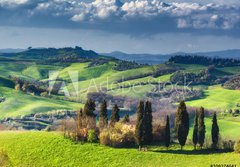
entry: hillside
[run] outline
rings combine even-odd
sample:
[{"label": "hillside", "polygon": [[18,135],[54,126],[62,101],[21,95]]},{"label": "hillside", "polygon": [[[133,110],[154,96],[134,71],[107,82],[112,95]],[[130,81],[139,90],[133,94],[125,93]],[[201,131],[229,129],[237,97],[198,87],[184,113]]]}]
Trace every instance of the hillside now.
[{"label": "hillside", "polygon": [[185,165],[199,167],[209,166],[212,164],[231,164],[240,165],[239,160],[239,155],[232,153],[214,153],[210,154],[207,150],[200,154],[200,151],[192,151],[192,146],[186,146],[184,151],[180,151],[178,146],[172,146],[168,151],[162,146],[158,147],[151,146],[147,152],[140,152],[135,148],[125,148],[117,149],[99,145],[100,144],[88,144],[74,143],[67,139],[64,139],[60,134],[43,132],[1,132],[0,137],[0,147],[7,151],[10,163],[14,166],[32,166],[40,167],[57,166],[109,166],[113,167],[122,166],[126,167],[135,166],[149,167],[154,166],[179,166],[185,167]]},{"label": "hillside", "polygon": [[[222,86],[226,82],[230,85],[236,84],[231,82],[233,77],[240,74],[240,68],[238,61],[234,61],[222,59],[214,59],[198,57],[181,57],[177,56],[172,58],[166,63],[155,65],[141,65],[133,62],[123,61],[113,58],[106,58],[91,51],[85,51],[79,48],[51,49],[31,49],[21,53],[5,54],[0,56],[1,61],[0,68],[0,98],[6,99],[0,103],[0,118],[22,116],[40,113],[45,113],[60,110],[69,110],[74,111],[79,109],[88,98],[93,98],[96,102],[98,108],[103,99],[107,99],[110,105],[118,104],[121,109],[127,110],[135,112],[138,100],[150,99],[154,104],[154,106],[163,105],[162,107],[155,107],[154,112],[160,112],[163,110],[172,110],[180,100],[186,100],[188,106],[195,107],[203,106],[207,109],[215,110],[221,112],[228,110],[240,110],[239,90],[231,90]],[[53,84],[56,90],[48,97],[48,89],[49,85]],[[49,78],[50,70],[57,74],[56,80]],[[93,57],[87,56],[81,53],[94,53]],[[185,78],[189,84],[185,90],[184,84]],[[66,90],[70,96],[63,96]],[[71,71],[78,75],[70,76]],[[46,61],[42,61],[43,56],[47,57]],[[202,61],[195,61],[196,58]],[[75,58],[71,59],[72,54]],[[73,81],[73,78],[78,79]],[[211,64],[215,65],[214,68]]]},{"label": "hillside", "polygon": [[[229,59],[214,59],[198,56],[178,56],[172,57],[165,63],[154,65],[139,64],[135,62],[124,61],[99,55],[91,51],[83,51],[79,48],[64,49],[31,49],[24,52],[0,55],[0,126],[4,130],[12,130],[0,132],[0,150],[9,157],[8,162],[15,166],[56,166],[162,166],[184,166],[188,165],[200,167],[218,163],[229,163],[238,165],[238,154],[227,152],[233,150],[223,144],[239,140],[240,125],[240,94],[237,80],[240,73],[240,61]],[[120,149],[104,146],[99,131],[95,134],[99,143],[89,143],[85,141],[77,142],[76,131],[76,127],[79,116],[76,111],[83,107],[84,103],[90,98],[94,100],[96,107],[93,112],[96,116],[95,125],[100,125],[99,115],[100,105],[105,99],[107,103],[107,116],[109,121],[112,108],[116,103],[120,109],[119,113],[120,123],[128,114],[129,124],[121,124],[121,132],[129,130],[128,138],[123,141],[119,129],[115,127],[114,131],[108,131],[108,134],[116,131],[116,139],[123,143],[129,140],[130,144]],[[140,100],[148,100],[152,102],[154,137],[154,143],[147,146],[147,151],[137,151],[137,147],[134,143],[134,134],[129,129],[134,130],[136,121],[136,109]],[[174,119],[178,104],[180,100],[185,100],[189,114],[189,132],[186,145],[182,152],[173,133]],[[192,146],[193,122],[193,113],[202,105],[206,110],[205,120],[206,130],[206,135],[204,149],[194,151]],[[208,149],[211,132],[213,111],[217,111],[220,134],[220,150],[216,152]],[[172,135],[172,144],[168,151],[162,143],[163,137],[162,133],[166,115],[169,115]],[[69,134],[65,139],[60,131]],[[89,131],[85,136],[89,137]],[[64,132],[64,125],[67,130]]]}]

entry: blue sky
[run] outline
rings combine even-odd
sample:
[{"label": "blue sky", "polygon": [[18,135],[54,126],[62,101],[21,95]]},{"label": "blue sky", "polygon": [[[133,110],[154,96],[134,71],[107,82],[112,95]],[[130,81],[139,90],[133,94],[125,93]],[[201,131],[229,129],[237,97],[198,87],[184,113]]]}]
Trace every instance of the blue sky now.
[{"label": "blue sky", "polygon": [[100,52],[122,51],[130,53],[169,53],[182,51],[187,52],[211,51],[229,49],[240,49],[240,0],[194,0],[168,0],[164,1],[154,0],[121,0],[86,0],[82,1],[78,0],[0,0],[0,48],[25,48],[29,46],[38,47],[51,47],[80,46]]}]

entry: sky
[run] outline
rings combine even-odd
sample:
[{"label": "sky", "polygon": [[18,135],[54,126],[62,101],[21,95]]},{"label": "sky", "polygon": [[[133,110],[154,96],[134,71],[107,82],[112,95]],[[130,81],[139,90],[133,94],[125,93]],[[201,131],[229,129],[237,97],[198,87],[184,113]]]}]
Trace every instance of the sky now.
[{"label": "sky", "polygon": [[121,51],[129,53],[146,53],[161,54],[179,52],[197,52],[212,51],[232,49],[240,49],[240,0],[167,0],[163,1],[157,0],[62,0],[0,0],[0,49],[7,48],[47,47],[59,47],[80,46],[86,49],[91,49],[103,53],[115,51]]}]

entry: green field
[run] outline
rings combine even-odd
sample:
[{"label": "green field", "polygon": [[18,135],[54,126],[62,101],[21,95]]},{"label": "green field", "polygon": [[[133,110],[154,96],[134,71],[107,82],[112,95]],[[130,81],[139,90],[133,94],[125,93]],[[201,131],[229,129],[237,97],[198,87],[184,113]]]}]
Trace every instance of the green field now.
[{"label": "green field", "polygon": [[[59,71],[59,78],[67,82],[65,89],[69,89],[70,93],[75,93],[74,85],[78,85],[79,89],[78,92],[80,96],[71,98],[74,100],[79,100],[85,102],[88,92],[97,92],[102,91],[115,96],[124,96],[139,99],[146,99],[146,93],[150,92],[156,87],[153,85],[145,85],[147,82],[168,82],[173,73],[154,78],[153,76],[147,76],[145,75],[154,72],[157,68],[166,66],[165,64],[154,66],[144,66],[139,68],[122,71],[113,70],[117,62],[110,61],[102,65],[93,66],[89,67],[90,62],[80,63],[73,63],[66,66],[54,65],[48,65],[40,64],[28,61],[18,61],[14,62],[1,62],[0,67],[1,72],[0,75],[0,96],[4,95],[8,100],[0,105],[0,118],[8,116],[14,116],[40,112],[45,112],[58,109],[73,109],[78,108],[82,104],[67,102],[67,101],[45,98],[22,93],[9,88],[14,87],[12,82],[8,78],[9,75],[16,76],[30,80],[48,81],[48,71]],[[200,99],[197,99],[187,102],[187,105],[197,107],[203,106],[208,109],[214,109],[222,111],[228,109],[237,109],[236,104],[240,102],[240,91],[236,90],[228,90],[218,86],[205,86],[197,85],[193,87],[203,89],[204,93],[204,97]],[[183,69],[184,72],[193,72],[195,73],[207,68],[206,66],[191,64],[175,64]],[[239,67],[228,67],[224,68],[217,68],[215,72],[219,75],[226,74],[238,74],[240,69]],[[78,82],[71,83],[68,71],[78,71]],[[121,88],[121,86],[127,86],[130,88]],[[139,83],[145,83],[143,85],[139,85]],[[137,76],[137,79],[133,78]]]},{"label": "green field", "polygon": [[6,98],[6,100],[4,103],[0,103],[0,118],[2,118],[12,116],[18,116],[25,115],[33,113],[44,112],[55,110],[60,110],[65,109],[74,110],[78,109],[83,106],[82,105],[82,104],[70,102],[62,100],[51,99],[43,97],[30,95],[31,94],[26,94],[15,90],[10,88],[0,87],[0,94]]},{"label": "green field", "polygon": [[216,86],[211,86],[206,90],[204,90],[204,98],[190,101],[187,102],[187,105],[197,107],[203,106],[204,108],[217,110],[218,111],[224,111],[227,109],[233,109],[240,108],[236,106],[239,102],[240,104],[240,91],[238,90],[232,90],[224,89],[218,85]]},{"label": "green field", "polygon": [[67,139],[64,139],[60,134],[47,132],[0,132],[0,148],[6,151],[9,157],[9,160],[12,165],[18,167],[22,166],[27,167],[33,166],[37,167],[70,166],[74,167],[79,166],[126,166],[133,167],[131,166],[154,167],[170,167],[175,166],[184,167],[188,166],[201,167],[209,166],[212,164],[233,164],[240,165],[239,155],[234,153],[211,153],[206,150],[200,151],[202,152],[192,150],[192,146],[186,146],[183,151],[179,151],[179,146],[176,145],[167,150],[162,146],[150,146],[147,152],[140,152],[135,148],[127,148],[117,149],[111,148],[97,144],[76,144]]},{"label": "green field", "polygon": [[[219,114],[218,117],[218,123],[220,132],[220,136],[222,140],[239,140],[240,138],[240,117],[225,116],[221,116],[221,114]],[[205,117],[206,134],[206,139],[211,139],[211,134],[212,122],[212,118],[208,118],[210,117],[206,118]],[[191,140],[193,132],[193,126],[192,124],[189,133],[188,139],[190,139]]]}]

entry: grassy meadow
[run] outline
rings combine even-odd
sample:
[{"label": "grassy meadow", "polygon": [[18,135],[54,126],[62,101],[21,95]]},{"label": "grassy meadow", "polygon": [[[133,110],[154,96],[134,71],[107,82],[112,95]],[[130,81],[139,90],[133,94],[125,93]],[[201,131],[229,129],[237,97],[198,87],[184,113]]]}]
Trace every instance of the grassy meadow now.
[{"label": "grassy meadow", "polygon": [[183,151],[180,151],[179,145],[174,145],[168,150],[163,146],[151,146],[148,148],[148,152],[141,152],[137,151],[137,148],[122,148],[120,149],[107,147],[97,144],[86,144],[76,143],[64,138],[61,134],[49,132],[0,132],[0,149],[4,150],[8,155],[10,163],[14,166],[22,166],[27,167],[33,166],[37,167],[70,166],[109,166],[114,167],[121,166],[128,167],[132,166],[151,167],[167,167],[176,166],[183,167],[187,166],[202,167],[209,166],[212,164],[233,164],[240,165],[239,155],[234,153],[212,153],[206,150],[201,151],[193,151],[192,146],[185,146]]},{"label": "grassy meadow", "polygon": [[227,109],[233,109],[240,108],[236,106],[240,101],[240,91],[238,90],[230,90],[222,88],[220,85],[215,85],[217,86],[211,86],[207,88],[209,89],[204,90],[204,96],[203,98],[190,101],[187,102],[187,105],[192,106],[198,107],[202,106],[208,109],[213,109],[219,111],[224,111]]},{"label": "grassy meadow", "polygon": [[6,99],[5,103],[0,103],[0,118],[8,117],[13,116],[18,116],[30,114],[35,113],[51,111],[56,110],[64,110],[62,109],[70,110],[74,110],[78,109],[83,106],[81,105],[83,104],[60,100],[59,100],[51,98],[51,99],[47,98],[24,93],[21,92],[13,89],[4,87],[0,87],[0,95],[5,97]]}]

